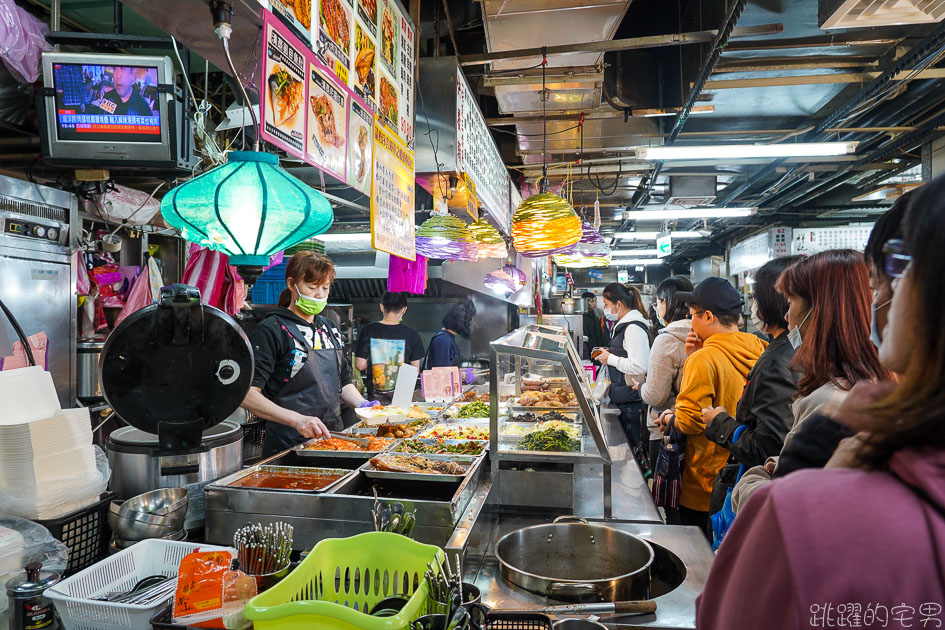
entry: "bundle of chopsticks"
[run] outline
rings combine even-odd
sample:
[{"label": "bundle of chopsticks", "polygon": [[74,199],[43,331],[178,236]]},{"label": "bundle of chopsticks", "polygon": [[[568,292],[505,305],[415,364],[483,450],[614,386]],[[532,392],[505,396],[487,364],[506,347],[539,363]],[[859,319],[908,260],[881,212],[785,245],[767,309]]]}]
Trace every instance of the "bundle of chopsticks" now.
[{"label": "bundle of chopsticks", "polygon": [[287,523],[278,522],[264,527],[260,523],[246,525],[234,533],[234,546],[237,551],[241,570],[250,575],[266,575],[280,571],[289,564],[293,540],[293,527]]}]

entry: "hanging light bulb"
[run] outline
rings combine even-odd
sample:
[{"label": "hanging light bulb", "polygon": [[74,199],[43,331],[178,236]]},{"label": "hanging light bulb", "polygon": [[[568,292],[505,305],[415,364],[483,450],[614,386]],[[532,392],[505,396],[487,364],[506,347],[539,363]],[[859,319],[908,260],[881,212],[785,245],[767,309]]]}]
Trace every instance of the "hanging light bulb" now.
[{"label": "hanging light bulb", "polygon": [[455,216],[448,214],[444,215],[434,214],[416,229],[416,251],[427,258],[463,261],[475,261],[478,257],[478,247],[467,225]]},{"label": "hanging light bulb", "polygon": [[478,219],[469,225],[469,230],[478,246],[478,258],[508,258],[508,252],[505,240],[496,228],[486,221],[482,219]]}]

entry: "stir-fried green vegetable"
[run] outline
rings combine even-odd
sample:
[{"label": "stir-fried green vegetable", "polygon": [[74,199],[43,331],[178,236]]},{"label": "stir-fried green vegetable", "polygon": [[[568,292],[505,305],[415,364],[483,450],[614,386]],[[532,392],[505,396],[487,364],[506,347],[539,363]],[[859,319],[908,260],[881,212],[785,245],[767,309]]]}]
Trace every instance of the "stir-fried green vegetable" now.
[{"label": "stir-fried green vegetable", "polygon": [[580,450],[580,441],[571,437],[565,430],[559,429],[550,428],[533,432],[525,436],[518,444],[518,449],[522,450],[537,451],[570,452],[576,452]]},{"label": "stir-fried green vegetable", "polygon": [[478,418],[489,417],[490,411],[488,404],[481,401],[476,401],[464,406],[457,414],[457,418]]},{"label": "stir-fried green vegetable", "polygon": [[442,440],[438,441],[434,444],[425,443],[418,440],[404,440],[399,448],[400,452],[431,454],[445,454],[468,455],[477,456],[483,452],[484,444],[471,441],[456,444],[446,444]]}]

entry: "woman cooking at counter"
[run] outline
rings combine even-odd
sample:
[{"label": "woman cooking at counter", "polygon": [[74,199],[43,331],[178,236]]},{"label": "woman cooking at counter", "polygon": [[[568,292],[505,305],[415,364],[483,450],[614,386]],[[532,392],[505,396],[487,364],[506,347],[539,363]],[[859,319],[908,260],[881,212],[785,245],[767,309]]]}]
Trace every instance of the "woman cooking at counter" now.
[{"label": "woman cooking at counter", "polygon": [[326,305],[335,270],[332,261],[325,256],[311,252],[300,252],[291,257],[286,269],[286,288],[280,296],[278,305],[254,330],[251,337],[255,360],[255,372],[251,387],[241,407],[268,421],[263,448],[264,457],[314,438],[328,437],[330,430],[342,430],[341,401],[355,408],[367,404],[352,382],[352,368],[343,350],[343,341],[338,330],[330,320],[320,314]]}]

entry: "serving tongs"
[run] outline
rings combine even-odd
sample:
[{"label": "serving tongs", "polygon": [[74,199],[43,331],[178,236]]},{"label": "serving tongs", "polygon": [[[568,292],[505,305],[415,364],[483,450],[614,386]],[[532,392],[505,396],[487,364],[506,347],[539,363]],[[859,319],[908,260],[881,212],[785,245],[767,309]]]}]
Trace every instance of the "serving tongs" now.
[{"label": "serving tongs", "polygon": [[469,390],[463,391],[452,399],[445,405],[436,414],[432,419],[434,423],[435,422],[441,419],[444,413],[469,391],[470,391],[474,388],[469,388]]}]

